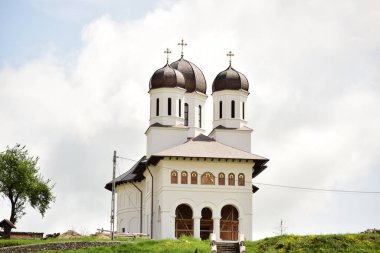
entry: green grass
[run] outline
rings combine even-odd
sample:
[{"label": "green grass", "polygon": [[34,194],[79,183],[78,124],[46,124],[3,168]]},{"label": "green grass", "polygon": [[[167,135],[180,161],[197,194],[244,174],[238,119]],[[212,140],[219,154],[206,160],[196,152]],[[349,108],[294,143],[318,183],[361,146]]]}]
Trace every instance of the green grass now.
[{"label": "green grass", "polygon": [[[376,253],[380,253],[380,234],[343,234],[341,235],[310,235],[306,236],[290,235],[286,235],[267,238],[253,242],[249,241],[246,243],[247,247],[247,252],[274,253],[311,253],[340,252],[357,253],[361,252]],[[84,249],[73,251],[64,251],[67,253],[124,253],[141,252],[164,253],[194,253],[196,249],[198,253],[205,252],[210,252],[209,241],[201,241],[197,239],[187,237],[183,237],[177,240],[155,240],[143,239],[127,240],[121,245],[108,246]],[[68,241],[93,241],[97,238],[87,237],[82,239],[70,240],[55,239],[47,240],[0,240],[0,247],[5,245],[3,244],[8,241],[16,245],[34,243]]]},{"label": "green grass", "polygon": [[363,252],[380,252],[380,234],[342,234],[340,235],[310,235],[306,236],[288,235],[273,237],[253,242],[247,242],[247,252],[265,252],[269,253],[274,252],[286,252],[292,253],[305,252],[309,253],[342,252],[356,253]]},{"label": "green grass", "polygon": [[53,238],[44,240],[40,239],[0,239],[0,248],[3,247],[16,246],[20,245],[37,244],[44,243],[61,242],[80,241],[106,241],[111,239],[100,239],[97,237],[82,237],[78,238],[67,239]]}]

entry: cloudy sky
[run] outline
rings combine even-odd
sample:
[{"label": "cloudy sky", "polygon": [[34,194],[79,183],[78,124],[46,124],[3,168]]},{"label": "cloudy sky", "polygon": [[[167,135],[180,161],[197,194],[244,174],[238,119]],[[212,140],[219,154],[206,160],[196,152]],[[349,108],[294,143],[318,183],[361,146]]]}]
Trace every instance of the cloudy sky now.
[{"label": "cloudy sky", "polygon": [[[172,48],[171,61],[177,60],[180,56],[179,40],[183,38],[188,42],[184,57],[195,63],[204,73],[208,83],[208,95],[214,77],[228,66],[226,54],[231,49],[234,53],[233,66],[248,77],[251,93],[247,110],[249,123],[254,130],[252,152],[270,158],[269,168],[256,178],[254,182],[316,188],[373,191],[380,191],[380,2],[376,0],[292,1],[199,1],[51,0],[0,1],[0,151],[17,143],[26,144],[32,155],[40,156],[41,173],[55,183],[56,202],[43,219],[36,211],[30,209],[17,225],[19,231],[63,232],[73,228],[80,232],[95,232],[96,228],[109,228],[110,194],[103,186],[112,176],[112,154],[114,149],[122,156],[138,160],[145,152],[145,131],[148,126],[148,87],[150,76],[165,63],[164,48]],[[307,234],[359,232],[369,228],[380,227],[380,195],[336,193],[294,190],[261,185],[254,197],[254,239],[273,235],[280,220],[284,220],[288,233]],[[0,199],[0,218],[9,216],[9,200]],[[133,164],[120,159],[117,174],[123,173]],[[211,96],[206,109],[211,118]],[[212,123],[210,119],[206,122],[208,132]]]}]

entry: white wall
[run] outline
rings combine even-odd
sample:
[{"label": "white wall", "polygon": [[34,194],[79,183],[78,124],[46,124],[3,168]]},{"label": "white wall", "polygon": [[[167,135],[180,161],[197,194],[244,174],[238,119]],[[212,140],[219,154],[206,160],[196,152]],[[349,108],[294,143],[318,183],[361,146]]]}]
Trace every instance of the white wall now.
[{"label": "white wall", "polygon": [[[191,138],[196,136],[200,134],[204,134],[205,132],[205,102],[207,98],[207,95],[195,92],[191,93],[185,93],[185,101],[189,106],[189,124],[188,137]],[[202,125],[200,128],[199,123],[199,107],[200,105],[202,109],[201,118]]]},{"label": "white wall", "polygon": [[250,153],[251,151],[251,136],[252,130],[226,129],[215,129],[210,133],[210,137],[214,138],[217,141],[223,144],[242,150]]},{"label": "white wall", "polygon": [[188,128],[182,127],[151,127],[146,131],[147,141],[147,156],[149,156],[156,153],[169,148],[185,143],[187,139]]},{"label": "white wall", "polygon": [[[213,128],[214,128],[220,125],[230,128],[239,128],[247,125],[247,111],[248,107],[247,104],[247,100],[249,93],[244,91],[228,90],[224,90],[222,91],[217,91],[212,94],[213,100]],[[235,118],[231,118],[231,101],[235,101]],[[219,117],[219,102],[222,101],[223,105],[222,112],[222,118]],[[245,111],[245,119],[243,119],[243,114],[242,103],[244,103]]]}]

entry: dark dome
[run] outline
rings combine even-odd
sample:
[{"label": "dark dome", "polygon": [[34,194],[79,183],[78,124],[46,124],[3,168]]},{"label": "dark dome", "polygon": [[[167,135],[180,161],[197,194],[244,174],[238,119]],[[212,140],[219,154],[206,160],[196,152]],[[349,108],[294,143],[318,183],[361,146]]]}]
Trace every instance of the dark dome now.
[{"label": "dark dome", "polygon": [[150,89],[165,88],[172,88],[176,87],[185,88],[185,79],[183,75],[178,71],[172,68],[170,65],[166,64],[165,66],[155,71],[150,80],[150,84],[149,87]]},{"label": "dark dome", "polygon": [[194,64],[186,60],[182,57],[180,59],[170,64],[171,67],[181,72],[185,78],[185,88],[188,92],[192,92],[196,91],[205,94],[206,92],[207,87],[205,78],[201,70]]},{"label": "dark dome", "polygon": [[231,64],[227,69],[219,73],[214,80],[212,87],[212,91],[214,92],[224,90],[243,90],[248,92],[249,88],[249,84],[247,79],[244,75],[233,68],[232,69]]}]

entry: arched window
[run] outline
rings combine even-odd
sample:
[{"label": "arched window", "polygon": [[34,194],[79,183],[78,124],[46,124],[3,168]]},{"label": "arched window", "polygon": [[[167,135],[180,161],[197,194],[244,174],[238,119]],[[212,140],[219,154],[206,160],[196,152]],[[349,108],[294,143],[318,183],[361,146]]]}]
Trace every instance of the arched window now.
[{"label": "arched window", "polygon": [[221,185],[225,185],[225,174],[223,173],[219,173],[218,180],[218,184]]},{"label": "arched window", "polygon": [[179,117],[181,117],[181,99],[179,99]]},{"label": "arched window", "polygon": [[187,126],[188,126],[188,113],[189,113],[188,111],[189,107],[188,109],[188,105],[186,102],[184,105],[184,125]]},{"label": "arched window", "polygon": [[168,98],[168,115],[171,116],[171,108],[172,110],[171,106],[172,108],[171,98]]},{"label": "arched window", "polygon": [[200,104],[199,106],[199,128],[203,127],[202,126],[202,108]]},{"label": "arched window", "polygon": [[157,98],[156,101],[156,116],[159,116],[159,98]]},{"label": "arched window", "polygon": [[171,174],[171,183],[173,184],[177,184],[178,182],[178,173],[176,171],[172,171]]},{"label": "arched window", "polygon": [[181,176],[181,184],[187,184],[187,175],[188,175],[186,171],[182,171]]},{"label": "arched window", "polygon": [[191,172],[191,184],[197,184],[197,172],[193,172],[195,171]]},{"label": "arched window", "polygon": [[223,110],[222,105],[222,101],[219,101],[219,116],[220,120],[222,117],[222,108]]},{"label": "arched window", "polygon": [[235,102],[233,99],[231,102],[231,118],[235,118]]},{"label": "arched window", "polygon": [[238,176],[238,185],[240,186],[244,186],[245,184],[245,175],[242,173],[241,172]]},{"label": "arched window", "polygon": [[230,173],[228,177],[228,183],[229,185],[234,186],[235,184],[235,175],[232,173]]},{"label": "arched window", "polygon": [[245,119],[245,104],[246,103],[242,102],[242,118]]},{"label": "arched window", "polygon": [[209,172],[204,172],[206,173],[202,174],[201,179],[201,184],[204,185],[215,185],[215,178],[213,174]]}]

